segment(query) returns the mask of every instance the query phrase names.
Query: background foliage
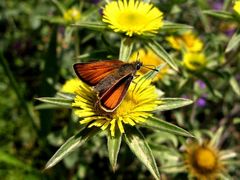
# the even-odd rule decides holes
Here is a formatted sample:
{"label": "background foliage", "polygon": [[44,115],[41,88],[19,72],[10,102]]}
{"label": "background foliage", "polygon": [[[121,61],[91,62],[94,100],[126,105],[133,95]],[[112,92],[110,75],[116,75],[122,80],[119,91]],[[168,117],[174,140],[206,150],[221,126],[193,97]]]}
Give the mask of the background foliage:
{"label": "background foliage", "polygon": [[[81,60],[113,58],[118,57],[119,49],[119,38],[110,33],[100,32],[83,28],[77,28],[70,26],[64,19],[56,0],[37,0],[20,2],[13,0],[1,0],[0,5],[0,39],[0,56],[1,60],[0,73],[1,80],[0,85],[0,175],[0,179],[97,179],[101,176],[101,179],[154,179],[145,167],[141,165],[125,144],[121,146],[117,169],[114,173],[109,162],[106,144],[107,140],[103,135],[95,136],[78,151],[74,152],[50,170],[43,171],[45,164],[64,141],[80,129],[78,120],[69,109],[46,109],[33,98],[44,96],[54,96],[66,80],[75,77],[71,65],[79,61],[75,58],[80,56]],[[192,26],[194,31],[204,42],[204,50],[208,63],[206,70],[199,72],[190,72],[183,68],[180,74],[168,75],[158,82],[157,86],[164,91],[166,97],[187,97],[196,101],[193,105],[176,110],[163,112],[160,116],[164,119],[190,131],[197,131],[201,129],[215,130],[220,126],[226,128],[222,136],[221,143],[223,148],[229,148],[239,152],[240,94],[240,68],[239,45],[235,46],[227,52],[225,51],[234,32],[238,32],[239,23],[234,19],[224,19],[224,17],[205,10],[224,10],[232,14],[232,2],[227,0],[223,1],[167,0],[152,1],[164,14],[164,19],[176,23],[181,23]],[[170,157],[170,148],[165,152],[163,146],[172,147],[176,151],[186,139],[159,132],[154,132],[147,129],[143,129],[148,142],[155,151],[155,157],[160,168],[164,158]],[[93,21],[97,20],[104,2],[90,1],[61,1],[62,6],[67,9],[74,6],[80,9],[82,18]],[[166,49],[180,64],[181,55],[172,49],[166,39],[169,33],[163,34],[159,38]],[[236,170],[238,165],[233,165],[230,170],[231,177],[236,178],[240,176],[240,172]],[[181,173],[167,174],[166,177],[187,178],[187,174]]]}

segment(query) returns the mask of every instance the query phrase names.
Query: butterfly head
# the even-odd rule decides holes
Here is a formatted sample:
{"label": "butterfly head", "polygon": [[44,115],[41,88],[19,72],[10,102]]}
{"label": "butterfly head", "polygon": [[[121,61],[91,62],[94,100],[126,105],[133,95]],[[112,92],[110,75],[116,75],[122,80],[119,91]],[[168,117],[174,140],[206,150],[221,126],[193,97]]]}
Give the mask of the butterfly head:
{"label": "butterfly head", "polygon": [[141,63],[143,62],[137,61],[136,60],[135,65],[136,70],[139,70],[143,64]]}

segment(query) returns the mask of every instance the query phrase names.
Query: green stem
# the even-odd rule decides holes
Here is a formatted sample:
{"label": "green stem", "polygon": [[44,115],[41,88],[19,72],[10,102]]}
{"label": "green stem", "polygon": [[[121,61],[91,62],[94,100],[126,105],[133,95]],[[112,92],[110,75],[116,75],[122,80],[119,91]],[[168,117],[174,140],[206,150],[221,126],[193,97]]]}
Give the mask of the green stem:
{"label": "green stem", "polygon": [[128,61],[131,54],[132,53],[133,45],[134,44],[132,39],[128,37],[124,37],[123,39],[122,37],[121,44],[119,55],[119,59],[123,61]]}
{"label": "green stem", "polygon": [[78,29],[76,29],[75,34],[76,37],[75,46],[76,57],[79,57],[80,55],[80,38],[78,33]]}
{"label": "green stem", "polygon": [[222,10],[227,10],[228,6],[229,8],[230,3],[232,3],[232,0],[225,0],[223,6]]}
{"label": "green stem", "polygon": [[20,94],[19,86],[16,81],[12,73],[6,60],[3,56],[3,54],[1,50],[0,52],[0,61],[2,65],[6,75],[9,79],[11,86],[12,84],[13,89],[15,92],[19,101],[25,110],[27,115],[28,116],[30,121],[32,125],[35,130],[38,130],[37,125],[35,123],[34,118],[32,113],[33,113],[30,109],[30,108],[24,99],[21,93]]}

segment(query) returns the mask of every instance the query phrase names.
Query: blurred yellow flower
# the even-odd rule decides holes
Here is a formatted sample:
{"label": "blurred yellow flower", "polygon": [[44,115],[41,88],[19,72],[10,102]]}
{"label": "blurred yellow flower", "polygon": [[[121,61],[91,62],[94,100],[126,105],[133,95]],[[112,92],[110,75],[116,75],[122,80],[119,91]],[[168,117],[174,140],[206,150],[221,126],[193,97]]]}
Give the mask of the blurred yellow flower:
{"label": "blurred yellow flower", "polygon": [[112,1],[107,4],[103,10],[103,22],[104,22],[108,23],[110,28],[112,29],[116,32],[122,32],[131,37],[134,34],[140,35],[146,33],[155,33],[159,30],[158,29],[162,27],[163,23],[162,19],[163,17],[163,13],[158,9],[151,4],[146,2],[144,2],[137,0],[120,0],[116,1]]}
{"label": "blurred yellow flower", "polygon": [[207,62],[204,53],[200,52],[195,52],[197,53],[191,52],[186,52],[185,54],[184,52],[183,59],[183,63],[182,61],[183,66],[189,70],[194,71],[200,70],[205,67]]}
{"label": "blurred yellow flower", "polygon": [[239,14],[240,16],[240,0],[236,0],[238,1],[235,1],[233,8],[235,12]]}
{"label": "blurred yellow flower", "polygon": [[67,80],[63,86],[62,87],[61,92],[69,93],[73,93],[77,90],[81,83],[81,81],[77,78],[72,78],[74,79]]}
{"label": "blurred yellow flower", "polygon": [[185,162],[186,168],[190,175],[200,180],[212,180],[217,179],[219,174],[224,171],[224,165],[222,161],[221,160],[221,155],[217,148],[216,148],[205,142],[205,143],[202,144],[198,143],[192,143],[187,145],[185,157]]}
{"label": "blurred yellow flower", "polygon": [[166,38],[169,43],[170,43],[171,47],[177,50],[184,50],[192,52],[197,52],[202,50],[203,48],[203,42],[197,36],[193,34],[194,33],[190,31],[185,33],[180,36],[170,36]]}
{"label": "blurred yellow flower", "polygon": [[147,118],[152,116],[152,113],[157,107],[160,103],[156,90],[155,86],[151,85],[151,81],[141,78],[141,76],[134,80],[135,83],[131,83],[126,95],[122,102],[117,109],[113,112],[106,112],[100,109],[96,104],[97,100],[97,96],[95,91],[89,86],[81,82],[79,88],[75,92],[76,96],[72,105],[75,110],[75,114],[81,118],[80,123],[83,124],[88,124],[88,128],[95,126],[101,128],[102,130],[109,129],[111,133],[111,136],[115,136],[115,133],[117,129],[122,133],[125,133],[123,124],[128,124],[134,126],[140,122],[144,122]]}
{"label": "blurred yellow flower", "polygon": [[64,19],[67,23],[76,22],[80,20],[81,16],[80,11],[76,8],[70,8],[72,9],[68,9],[64,14]]}
{"label": "blurred yellow flower", "polygon": [[[154,68],[162,64],[166,64],[160,57],[155,54],[152,50],[148,49],[140,49],[136,51],[135,51],[130,58],[130,62],[134,62],[138,58],[143,64],[144,65],[153,66],[149,68]],[[169,71],[169,66],[167,65],[165,65],[153,80],[154,81],[156,81],[162,79],[165,74]],[[143,66],[139,71],[142,74],[144,74],[151,70]]]}

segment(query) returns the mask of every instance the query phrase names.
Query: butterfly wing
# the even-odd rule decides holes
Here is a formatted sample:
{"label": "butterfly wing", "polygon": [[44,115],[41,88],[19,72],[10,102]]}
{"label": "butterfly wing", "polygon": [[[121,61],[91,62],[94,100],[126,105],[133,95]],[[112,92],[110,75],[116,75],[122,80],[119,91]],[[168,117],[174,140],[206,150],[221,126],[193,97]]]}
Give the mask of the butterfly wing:
{"label": "butterfly wing", "polygon": [[73,69],[74,67],[75,72],[79,78],[80,79],[87,84],[91,86],[95,86],[96,85],[103,79],[109,75],[113,73],[123,64],[124,64],[122,61],[118,60],[103,60],[105,61],[100,61],[85,63],[78,63],[74,64]]}
{"label": "butterfly wing", "polygon": [[99,95],[99,101],[100,105],[105,111],[112,112],[119,106],[125,96],[130,85],[133,79],[133,75],[132,74],[128,74],[122,78],[109,89],[105,92],[101,92]]}

